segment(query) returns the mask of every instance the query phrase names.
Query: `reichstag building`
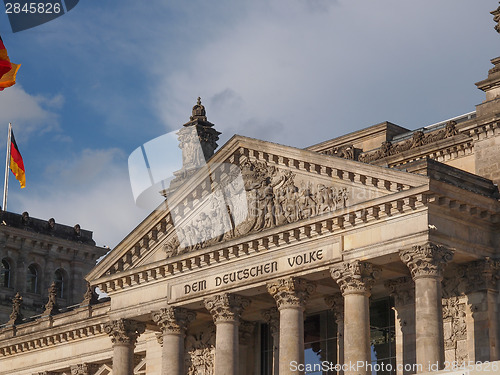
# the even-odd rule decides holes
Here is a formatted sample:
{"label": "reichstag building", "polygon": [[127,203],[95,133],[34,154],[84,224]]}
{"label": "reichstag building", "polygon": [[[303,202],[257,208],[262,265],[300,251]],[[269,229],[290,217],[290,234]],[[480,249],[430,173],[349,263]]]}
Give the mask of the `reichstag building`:
{"label": "reichstag building", "polygon": [[[486,96],[473,112],[412,131],[388,121],[302,149],[236,135],[217,150],[219,134],[199,99],[177,136],[182,153],[182,165],[167,184],[154,192],[164,196],[164,202],[156,209],[96,265],[96,260],[108,250],[96,246],[88,230],[2,211],[0,230],[0,319],[0,375],[167,375],[283,375],[287,374],[398,375],[433,372],[465,365],[469,374],[500,374],[500,192],[500,58],[495,58],[486,78],[475,84]],[[500,34],[500,7],[492,13]]]}

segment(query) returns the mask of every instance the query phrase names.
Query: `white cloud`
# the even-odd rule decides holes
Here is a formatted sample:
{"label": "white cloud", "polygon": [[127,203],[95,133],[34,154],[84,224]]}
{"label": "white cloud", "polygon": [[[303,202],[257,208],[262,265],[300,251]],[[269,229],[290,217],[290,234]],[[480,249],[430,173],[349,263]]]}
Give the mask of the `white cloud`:
{"label": "white cloud", "polygon": [[94,239],[98,245],[113,247],[131,231],[148,213],[135,206],[130,186],[124,153],[117,149],[85,149],[80,153],[64,162],[54,161],[47,166],[45,173],[47,177],[29,196],[23,192],[19,192],[9,195],[9,206],[14,207],[16,212],[28,211],[32,217],[47,218],[54,217],[59,224],[72,225],[78,223],[84,228],[94,232]]}
{"label": "white cloud", "polygon": [[19,129],[18,133],[28,136],[34,132],[41,133],[59,129],[59,115],[57,111],[61,109],[64,103],[64,97],[61,95],[52,96],[32,95],[26,92],[20,84],[16,85],[6,89],[0,93],[0,122],[1,126],[5,126],[10,122],[16,125],[16,129]]}

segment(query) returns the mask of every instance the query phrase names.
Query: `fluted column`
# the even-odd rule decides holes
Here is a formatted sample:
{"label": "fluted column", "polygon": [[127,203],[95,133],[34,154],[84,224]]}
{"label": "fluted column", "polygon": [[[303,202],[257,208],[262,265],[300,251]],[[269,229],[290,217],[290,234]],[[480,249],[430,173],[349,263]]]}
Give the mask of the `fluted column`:
{"label": "fluted column", "polygon": [[416,361],[419,366],[419,372],[427,372],[437,367],[441,370],[444,360],[444,347],[441,282],[445,265],[453,258],[453,252],[443,246],[436,245],[432,243],[427,243],[423,245],[418,245],[400,251],[400,256],[403,262],[408,266],[415,284],[415,315],[416,337]]}
{"label": "fluted column", "polygon": [[279,330],[280,325],[279,312],[277,308],[274,307],[270,309],[263,311],[262,315],[263,315],[264,319],[269,326],[272,337],[273,347],[273,358],[272,356],[273,364],[273,370],[272,375],[279,375],[279,352],[280,332],[280,328]]}
{"label": "fluted column", "polygon": [[394,298],[396,314],[395,330],[396,332],[396,353],[397,375],[406,375],[412,373],[413,367],[416,361],[415,330],[415,289],[413,280],[408,277],[399,278],[387,281],[385,285],[390,291],[391,296]]}
{"label": "fluted column", "polygon": [[162,349],[162,375],[184,375],[184,341],[187,324],[195,319],[196,314],[183,308],[168,307],[152,313],[152,318],[155,323],[159,325],[162,331],[161,337]]}
{"label": "fluted column", "polygon": [[275,300],[280,314],[279,364],[279,375],[294,374],[303,374],[303,372],[293,371],[292,363],[299,365],[304,363],[304,316],[305,304],[311,293],[315,291],[315,284],[302,279],[290,277],[285,279],[280,279],[267,285],[268,291]]}
{"label": "fluted column", "polygon": [[239,358],[238,330],[241,312],[249,305],[250,301],[239,296],[225,293],[206,299],[204,302],[206,308],[212,315],[216,328],[216,347],[214,373],[218,375],[238,375],[239,367]]}
{"label": "fluted column", "polygon": [[104,326],[104,330],[111,338],[113,346],[113,375],[133,375],[133,371],[134,367],[133,363],[134,357],[134,349],[138,336],[145,331],[145,324],[137,321],[123,319],[119,319],[108,322]]}
{"label": "fluted column", "polygon": [[[367,262],[357,261],[345,262],[338,266],[331,269],[331,276],[338,284],[344,298],[344,363],[347,364],[345,372],[346,375],[366,375],[369,373],[367,364],[371,362],[370,337],[369,297],[371,293],[371,289],[380,270],[380,269]],[[354,370],[349,364],[357,364]]]}
{"label": "fluted column", "polygon": [[[344,361],[344,299],[341,293],[336,293],[335,295],[329,296],[324,299],[326,304],[332,311],[335,317],[335,321],[337,325],[337,364],[343,365]],[[338,372],[337,371],[338,375],[343,375],[344,373],[341,367]]]}

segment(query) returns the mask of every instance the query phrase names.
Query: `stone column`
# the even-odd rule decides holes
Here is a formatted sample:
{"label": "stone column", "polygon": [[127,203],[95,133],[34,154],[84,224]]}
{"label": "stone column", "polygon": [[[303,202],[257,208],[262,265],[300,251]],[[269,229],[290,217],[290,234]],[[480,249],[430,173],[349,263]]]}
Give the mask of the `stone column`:
{"label": "stone column", "polygon": [[453,256],[453,252],[443,246],[436,245],[432,243],[427,243],[423,245],[416,245],[409,249],[400,250],[400,256],[403,262],[408,266],[415,284],[415,315],[416,337],[416,362],[419,366],[418,372],[427,372],[433,370],[442,369],[444,360],[444,348],[441,281],[444,268]]}
{"label": "stone column", "polygon": [[390,290],[390,294],[394,298],[396,314],[396,325],[395,329],[396,333],[396,353],[397,375],[405,375],[413,373],[413,366],[416,362],[415,329],[415,296],[414,283],[412,279],[408,277],[404,277],[396,279],[390,280],[385,283],[386,288]]}
{"label": "stone column", "polygon": [[[370,373],[366,364],[371,363],[370,335],[369,297],[373,285],[378,274],[381,270],[369,263],[356,260],[351,262],[345,262],[338,266],[331,269],[331,276],[338,284],[344,298],[344,363],[347,365],[345,375],[367,375]],[[350,364],[364,364],[358,367],[353,371]]]}
{"label": "stone column", "polygon": [[[333,312],[337,326],[337,364],[341,365],[344,364],[344,299],[341,293],[337,293],[324,299],[329,309],[331,309]],[[344,372],[341,368],[337,373],[339,375],[343,375]]]}
{"label": "stone column", "polygon": [[104,326],[104,330],[111,338],[113,345],[113,375],[133,375],[134,365],[134,349],[136,341],[139,335],[145,331],[145,324],[137,321],[123,319],[119,319],[108,322]]}
{"label": "stone column", "polygon": [[216,328],[216,345],[214,373],[218,375],[238,375],[239,367],[239,359],[238,330],[241,312],[249,305],[250,301],[239,296],[225,293],[206,299],[204,302],[206,308],[212,315]]}
{"label": "stone column", "polygon": [[292,371],[291,364],[294,363],[297,365],[304,363],[304,315],[305,305],[308,298],[315,290],[315,284],[302,279],[290,277],[285,279],[280,279],[267,285],[268,291],[275,300],[280,314],[279,364],[279,375],[294,374],[302,374],[304,372]]}
{"label": "stone column", "polygon": [[238,375],[244,375],[253,373],[254,355],[254,336],[255,324],[254,322],[246,321],[241,320],[239,328],[239,368]]}
{"label": "stone column", "polygon": [[477,362],[493,361],[500,360],[500,334],[498,324],[499,307],[498,304],[498,289],[497,284],[500,277],[500,261],[496,261],[486,258],[486,259],[470,263],[465,266],[466,291],[467,299],[470,310],[472,326],[467,328],[472,333],[473,341],[472,356],[468,359]]}
{"label": "stone column", "polygon": [[273,343],[273,370],[272,375],[279,375],[279,346],[280,330],[279,328],[280,324],[279,313],[278,309],[274,307],[270,309],[263,312],[262,314],[265,320],[269,325]]}
{"label": "stone column", "polygon": [[160,326],[162,332],[160,341],[162,346],[162,375],[184,375],[184,341],[187,324],[195,319],[196,314],[183,308],[168,307],[152,313],[152,318],[155,323]]}

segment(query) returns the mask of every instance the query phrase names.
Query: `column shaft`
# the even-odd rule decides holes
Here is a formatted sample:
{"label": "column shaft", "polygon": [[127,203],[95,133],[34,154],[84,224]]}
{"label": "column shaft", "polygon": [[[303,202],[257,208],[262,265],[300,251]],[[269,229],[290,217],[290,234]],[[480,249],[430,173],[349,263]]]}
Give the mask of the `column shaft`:
{"label": "column shaft", "polygon": [[[369,300],[368,296],[360,294],[347,294],[344,298],[345,313],[344,314],[344,360],[346,364],[357,363],[361,361],[366,364],[371,362],[371,356],[369,336],[370,331],[369,314]],[[358,367],[356,371],[346,370],[345,375],[363,375],[368,374],[367,366],[362,366],[362,368]]]}
{"label": "column shaft", "polygon": [[416,308],[415,312],[416,328],[416,359],[417,363],[423,366],[423,372],[431,371],[431,369],[441,368],[444,361],[443,321],[441,297],[441,283],[440,279],[433,277],[423,277],[415,279],[415,300]]}
{"label": "column shaft", "polygon": [[165,332],[163,335],[162,362],[162,375],[184,375],[184,334],[178,333],[173,333]]}
{"label": "column shaft", "polygon": [[238,324],[235,322],[221,322],[216,323],[216,349],[214,373],[224,375],[238,375],[239,370],[238,345]]}
{"label": "column shaft", "polygon": [[280,328],[279,351],[279,375],[293,374],[298,373],[291,371],[290,366],[293,361],[296,365],[304,363],[304,317],[302,308],[290,308],[280,308]]}
{"label": "column shaft", "polygon": [[134,356],[134,344],[115,344],[113,347],[113,375],[133,375],[134,366],[133,362]]}

